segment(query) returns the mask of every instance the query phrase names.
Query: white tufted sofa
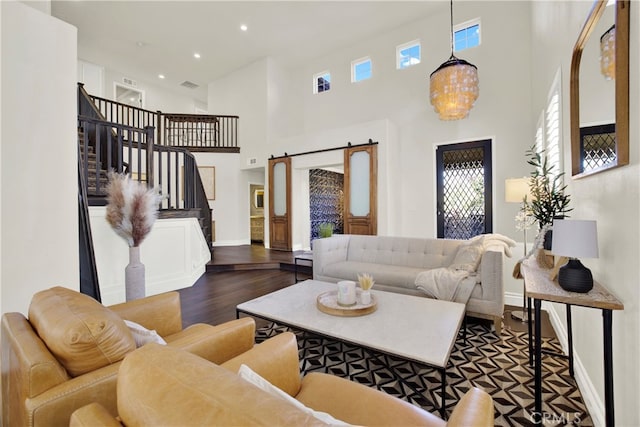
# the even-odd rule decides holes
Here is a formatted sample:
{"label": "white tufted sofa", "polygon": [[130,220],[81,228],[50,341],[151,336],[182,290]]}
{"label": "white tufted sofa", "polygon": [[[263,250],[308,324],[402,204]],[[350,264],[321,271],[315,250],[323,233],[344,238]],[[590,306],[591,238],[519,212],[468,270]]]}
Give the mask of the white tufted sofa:
{"label": "white tufted sofa", "polygon": [[[466,241],[460,240],[354,235],[335,235],[329,238],[318,239],[313,241],[313,279],[335,283],[341,280],[356,280],[359,273],[370,273],[375,281],[374,289],[420,296],[426,296],[424,292],[416,288],[415,281],[420,272],[431,269],[450,266],[455,257],[459,246]],[[493,320],[497,332],[500,333],[504,306],[504,295],[502,273],[503,265],[502,252],[488,250],[483,253],[478,269],[476,284],[467,305],[467,315]]]}

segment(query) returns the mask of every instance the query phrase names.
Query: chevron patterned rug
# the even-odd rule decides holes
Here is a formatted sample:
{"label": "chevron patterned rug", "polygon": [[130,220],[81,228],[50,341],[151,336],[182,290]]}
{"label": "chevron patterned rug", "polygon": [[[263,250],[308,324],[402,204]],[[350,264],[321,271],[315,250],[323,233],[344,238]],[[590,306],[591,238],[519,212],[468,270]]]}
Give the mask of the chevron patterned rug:
{"label": "chevron patterned rug", "polygon": [[[467,328],[467,343],[459,336],[452,352],[447,370],[446,389],[446,407],[448,416],[457,402],[470,387],[475,386],[488,392],[494,400],[496,426],[531,426],[534,408],[533,383],[533,369],[528,366],[528,348],[527,333],[503,329],[500,337],[496,336],[488,323],[470,323]],[[301,370],[304,374],[311,372],[323,372],[343,377],[380,390],[416,405],[432,413],[439,414],[441,398],[440,387],[440,374],[438,370],[352,345],[273,324],[257,330],[257,343],[285,331],[290,330],[296,334],[299,348]],[[593,425],[575,381],[569,374],[568,361],[560,358],[543,355],[543,417],[546,425],[572,425],[589,426]],[[563,353],[556,338],[543,338],[544,347],[556,352]]]}

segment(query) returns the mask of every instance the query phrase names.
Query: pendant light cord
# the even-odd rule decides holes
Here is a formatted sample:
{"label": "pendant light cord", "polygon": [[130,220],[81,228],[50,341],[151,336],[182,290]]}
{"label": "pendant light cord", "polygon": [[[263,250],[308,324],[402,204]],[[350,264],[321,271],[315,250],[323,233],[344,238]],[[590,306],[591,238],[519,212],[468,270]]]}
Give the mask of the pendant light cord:
{"label": "pendant light cord", "polygon": [[451,56],[453,59],[454,55],[454,46],[453,25],[453,0],[450,0],[450,34],[451,52]]}

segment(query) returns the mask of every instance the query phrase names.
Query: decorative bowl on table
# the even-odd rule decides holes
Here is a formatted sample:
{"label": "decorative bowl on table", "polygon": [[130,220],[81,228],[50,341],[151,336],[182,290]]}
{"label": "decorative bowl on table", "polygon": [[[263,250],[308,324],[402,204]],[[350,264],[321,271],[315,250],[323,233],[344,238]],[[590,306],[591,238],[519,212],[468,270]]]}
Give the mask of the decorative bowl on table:
{"label": "decorative bowl on table", "polygon": [[338,291],[333,291],[325,292],[317,296],[317,306],[319,310],[327,314],[338,316],[348,317],[363,316],[374,312],[377,308],[377,300],[375,295],[371,294],[369,304],[362,304],[362,290],[358,288],[356,291],[357,295],[356,304],[346,307],[338,303]]}

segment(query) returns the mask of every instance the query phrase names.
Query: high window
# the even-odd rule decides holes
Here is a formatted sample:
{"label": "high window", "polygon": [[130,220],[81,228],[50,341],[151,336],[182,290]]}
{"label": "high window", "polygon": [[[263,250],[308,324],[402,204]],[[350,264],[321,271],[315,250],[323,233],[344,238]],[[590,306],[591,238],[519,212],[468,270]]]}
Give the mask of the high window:
{"label": "high window", "polygon": [[476,17],[476,19],[454,26],[454,51],[457,52],[480,45],[481,41],[480,24],[480,19]]}
{"label": "high window", "polygon": [[372,63],[370,57],[366,57],[351,62],[351,82],[357,82],[368,79],[372,77]]}
{"label": "high window", "polygon": [[330,85],[331,77],[329,72],[325,71],[314,75],[313,82],[313,93],[316,94],[328,91],[330,90]]}
{"label": "high window", "polygon": [[397,69],[403,69],[420,63],[421,59],[421,46],[419,40],[415,40],[410,42],[397,46],[396,51]]}

